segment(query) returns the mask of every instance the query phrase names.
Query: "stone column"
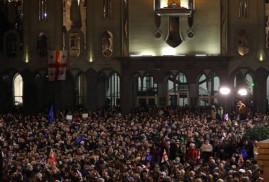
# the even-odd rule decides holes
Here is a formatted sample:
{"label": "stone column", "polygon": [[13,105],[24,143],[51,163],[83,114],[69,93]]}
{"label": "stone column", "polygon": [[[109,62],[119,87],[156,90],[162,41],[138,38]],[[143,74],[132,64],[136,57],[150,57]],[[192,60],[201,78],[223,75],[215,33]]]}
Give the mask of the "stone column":
{"label": "stone column", "polygon": [[88,109],[92,111],[96,111],[97,107],[96,108],[97,104],[97,73],[92,69],[91,69],[86,72],[87,84],[87,98],[86,105]]}
{"label": "stone column", "polygon": [[121,110],[123,114],[127,114],[131,112],[132,108],[131,103],[130,105],[132,97],[131,81],[129,80],[129,76],[127,75],[123,75],[121,79]]}

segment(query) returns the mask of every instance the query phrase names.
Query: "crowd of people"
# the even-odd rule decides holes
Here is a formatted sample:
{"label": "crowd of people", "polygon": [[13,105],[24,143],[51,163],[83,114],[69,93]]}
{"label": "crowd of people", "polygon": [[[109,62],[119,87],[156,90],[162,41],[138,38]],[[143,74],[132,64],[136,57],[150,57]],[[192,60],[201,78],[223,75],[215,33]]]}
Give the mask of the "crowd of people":
{"label": "crowd of people", "polygon": [[[20,113],[9,113],[0,115],[0,147],[2,152],[3,166],[2,182],[105,182],[211,182],[254,182],[263,181],[263,172],[259,168],[254,158],[253,143],[242,138],[246,129],[268,124],[267,115],[249,112],[245,120],[240,120],[236,112],[229,113],[229,117],[224,117],[222,109],[213,107],[188,108],[170,107],[162,108],[154,106],[148,106],[135,109],[132,113],[125,115],[121,114],[117,109],[107,110],[100,110],[96,112],[88,112],[86,116],[80,111],[56,112],[51,123],[48,119],[48,113],[25,116]],[[72,119],[66,119],[66,115],[73,115]]]}

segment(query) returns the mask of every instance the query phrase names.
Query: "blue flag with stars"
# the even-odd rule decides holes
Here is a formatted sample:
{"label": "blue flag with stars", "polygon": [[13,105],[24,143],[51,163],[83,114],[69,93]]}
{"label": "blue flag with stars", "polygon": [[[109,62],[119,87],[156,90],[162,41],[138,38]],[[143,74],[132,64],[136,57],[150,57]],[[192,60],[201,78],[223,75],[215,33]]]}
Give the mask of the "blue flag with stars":
{"label": "blue flag with stars", "polygon": [[49,116],[48,114],[49,122],[51,125],[53,121],[53,104],[50,109]]}

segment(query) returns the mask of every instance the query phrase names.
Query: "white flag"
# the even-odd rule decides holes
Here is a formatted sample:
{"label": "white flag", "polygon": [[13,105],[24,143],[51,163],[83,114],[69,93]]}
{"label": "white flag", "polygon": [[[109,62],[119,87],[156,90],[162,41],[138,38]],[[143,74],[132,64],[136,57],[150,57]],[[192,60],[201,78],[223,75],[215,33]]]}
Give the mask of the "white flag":
{"label": "white flag", "polygon": [[162,154],[162,159],[161,163],[169,161],[168,160],[168,158],[166,150],[164,148],[163,156]]}

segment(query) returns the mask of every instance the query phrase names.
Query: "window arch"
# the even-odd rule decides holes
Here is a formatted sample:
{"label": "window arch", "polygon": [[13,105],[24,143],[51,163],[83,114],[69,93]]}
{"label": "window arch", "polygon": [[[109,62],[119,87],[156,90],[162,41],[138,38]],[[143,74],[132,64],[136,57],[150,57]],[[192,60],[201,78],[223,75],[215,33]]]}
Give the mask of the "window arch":
{"label": "window arch", "polygon": [[13,83],[14,95],[14,101],[15,105],[18,105],[23,104],[23,80],[21,75],[17,73],[14,77]]}
{"label": "window arch", "polygon": [[37,54],[41,57],[45,57],[47,55],[48,51],[47,48],[48,50],[47,45],[48,45],[47,41],[47,37],[42,31],[37,37]]}
{"label": "window arch", "polygon": [[169,105],[175,106],[179,105],[180,106],[184,106],[189,104],[189,99],[188,86],[186,77],[183,73],[179,73],[175,78],[172,74],[168,78],[168,91]]}
{"label": "window arch", "polygon": [[39,12],[38,17],[39,21],[47,21],[47,15],[48,17],[47,10],[47,0],[39,0],[39,5],[38,3],[39,8]]}
{"label": "window arch", "polygon": [[107,81],[109,82],[107,84],[108,86],[106,90],[106,101],[108,105],[112,107],[115,106],[119,106],[120,104],[120,78],[118,74],[116,72],[109,77]]}
{"label": "window arch", "polygon": [[198,88],[200,104],[198,105],[203,106],[208,106],[214,104],[218,104],[218,93],[220,84],[220,80],[218,76],[214,73],[212,73],[207,76],[204,74],[203,74],[199,77]]}
{"label": "window arch", "polygon": [[6,53],[8,57],[16,57],[17,49],[17,36],[13,33],[9,33],[6,38]]}
{"label": "window arch", "polygon": [[154,84],[154,79],[152,75],[149,72],[142,77],[138,76],[137,79],[137,106],[142,105],[147,105],[145,104],[154,105],[158,105],[159,101],[158,100],[158,86],[155,82]]}
{"label": "window arch", "polygon": [[255,85],[254,82],[253,77],[248,73],[244,76],[241,74],[239,73],[235,76],[234,81],[234,90],[237,91],[242,88],[246,88],[248,92],[248,94],[253,95],[253,86]]}
{"label": "window arch", "polygon": [[105,31],[102,35],[102,52],[103,56],[108,57],[112,56],[113,52],[113,34],[109,31]]}

